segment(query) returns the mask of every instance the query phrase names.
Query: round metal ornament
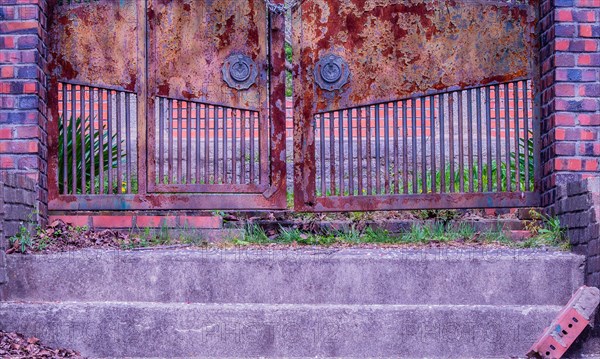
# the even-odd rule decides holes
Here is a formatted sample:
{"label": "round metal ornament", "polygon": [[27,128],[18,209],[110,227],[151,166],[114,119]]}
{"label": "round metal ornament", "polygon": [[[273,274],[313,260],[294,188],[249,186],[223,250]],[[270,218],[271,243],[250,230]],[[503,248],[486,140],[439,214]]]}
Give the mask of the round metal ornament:
{"label": "round metal ornament", "polygon": [[255,83],[258,73],[257,66],[251,58],[245,55],[237,54],[228,56],[224,63],[222,69],[223,80],[227,83],[229,87],[239,90],[244,90],[249,88]]}
{"label": "round metal ornament", "polygon": [[339,56],[331,54],[329,54],[319,60],[315,66],[314,73],[315,80],[321,89],[329,91],[337,90],[343,87],[348,81],[350,73],[348,66],[345,60]]}

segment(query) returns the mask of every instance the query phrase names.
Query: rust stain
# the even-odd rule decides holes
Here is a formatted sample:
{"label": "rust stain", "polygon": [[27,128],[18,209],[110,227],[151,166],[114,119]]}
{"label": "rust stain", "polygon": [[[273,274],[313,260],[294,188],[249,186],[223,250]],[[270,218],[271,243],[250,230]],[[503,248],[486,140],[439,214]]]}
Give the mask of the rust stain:
{"label": "rust stain", "polygon": [[63,80],[76,80],[80,82],[98,85],[117,86],[133,91],[137,84],[137,37],[131,35],[137,33],[137,17],[139,2],[131,0],[120,1],[118,6],[106,2],[73,4],[66,6],[58,6],[54,0],[49,2],[49,68],[53,76]]}
{"label": "rust stain", "polygon": [[[267,77],[266,72],[268,60],[266,44],[268,40],[265,26],[267,19],[266,10],[262,1],[214,1],[202,2],[177,0],[164,2],[153,0],[150,8],[153,14],[149,19],[151,32],[149,36],[150,45],[149,61],[155,66],[151,70],[151,79],[149,83],[150,93],[162,96],[226,104],[234,107],[247,108],[259,108],[266,100]],[[258,67],[259,73],[256,85],[245,91],[230,89],[222,79],[222,65],[228,56],[235,53],[244,54],[253,59]]]}
{"label": "rust stain", "polygon": [[[314,111],[346,108],[366,103],[404,97],[415,93],[503,81],[525,76],[531,72],[530,60],[532,48],[530,36],[532,15],[536,10],[529,4],[485,1],[429,0],[415,0],[403,2],[387,0],[309,0],[304,3],[300,14],[301,36],[297,45],[300,55],[299,66],[304,69],[296,93],[304,94],[316,92],[316,99],[312,101]],[[312,70],[319,59],[327,53],[335,53],[346,59],[351,70],[350,84],[335,93],[329,93],[313,86]]]}

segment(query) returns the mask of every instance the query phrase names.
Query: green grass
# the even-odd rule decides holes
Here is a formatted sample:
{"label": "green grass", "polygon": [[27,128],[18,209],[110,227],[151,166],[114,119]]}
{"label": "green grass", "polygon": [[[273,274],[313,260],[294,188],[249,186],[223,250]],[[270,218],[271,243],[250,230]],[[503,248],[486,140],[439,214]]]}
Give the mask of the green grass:
{"label": "green grass", "polygon": [[493,244],[516,248],[557,247],[563,249],[568,248],[564,232],[557,219],[544,217],[537,230],[533,231],[532,237],[522,241],[512,240],[504,229],[500,226],[481,232],[477,231],[473,225],[466,223],[450,223],[440,220],[414,223],[409,229],[401,233],[390,233],[384,229],[376,227],[367,227],[361,230],[354,223],[343,230],[331,230],[320,233],[302,231],[296,228],[280,228],[279,233],[269,237],[259,225],[253,224],[246,224],[243,239],[235,239],[231,242],[236,245],[247,245],[254,244],[259,245],[272,244],[287,245],[291,244],[329,246],[338,244],[347,245],[372,244],[423,245],[434,243],[440,244],[453,242],[468,243]]}
{"label": "green grass", "polygon": [[570,249],[570,244],[568,239],[566,236],[566,230],[562,227],[558,218],[545,215],[532,210],[530,213],[531,217],[535,220],[526,228],[534,234],[532,237],[525,241],[524,245],[528,248],[531,248],[543,246],[548,246],[559,247],[565,250]]}

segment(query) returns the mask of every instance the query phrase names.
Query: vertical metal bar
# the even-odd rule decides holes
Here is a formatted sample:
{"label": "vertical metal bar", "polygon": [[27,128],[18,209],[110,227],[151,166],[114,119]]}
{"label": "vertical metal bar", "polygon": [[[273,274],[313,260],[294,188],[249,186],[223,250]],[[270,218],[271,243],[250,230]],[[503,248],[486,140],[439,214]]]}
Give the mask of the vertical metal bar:
{"label": "vertical metal bar", "polygon": [[474,184],[473,161],[473,130],[472,126],[473,122],[472,103],[473,100],[472,95],[472,90],[468,88],[467,93],[467,123],[468,131],[467,129],[468,153],[468,164],[469,186],[469,192],[474,192]]}
{"label": "vertical metal bar", "polygon": [[72,161],[71,165],[72,165],[71,171],[72,179],[72,193],[73,195],[77,194],[77,143],[76,139],[77,133],[77,126],[76,95],[76,86],[71,84],[71,136],[72,142],[71,147]]}
{"label": "vertical metal bar", "polygon": [[176,183],[183,183],[184,179],[183,178],[183,167],[182,169],[183,163],[183,134],[182,129],[183,125],[182,106],[183,108],[182,101],[177,100],[177,156],[177,174]]}
{"label": "vertical metal bar", "polygon": [[[228,183],[228,172],[227,174],[228,168],[227,154],[228,130],[228,123],[227,125],[228,117],[228,108],[224,107],[223,110],[223,167],[223,174],[222,183]],[[259,161],[260,159],[260,145],[259,146]],[[260,171],[260,164],[259,169]],[[260,124],[260,118],[259,121]],[[259,142],[260,143],[260,139]]]}
{"label": "vertical metal bar", "polygon": [[430,103],[430,120],[431,150],[431,179],[432,183],[431,185],[432,193],[437,193],[437,177],[436,172],[437,174],[436,161],[437,161],[436,156],[436,147],[435,124],[435,97],[431,96],[429,99]]}
{"label": "vertical metal bar", "polygon": [[[219,113],[219,109],[216,105],[213,108],[213,160],[214,180],[213,178],[214,183],[219,183],[219,175],[218,164],[219,160],[218,149],[218,138],[219,140],[218,133],[218,123],[220,122]],[[252,151],[252,161],[254,161],[254,151]],[[252,140],[253,142],[253,135]]]}
{"label": "vertical metal bar", "polygon": [[402,119],[403,155],[403,190],[404,194],[408,194],[408,185],[409,181],[408,166],[408,135],[407,112],[407,104],[408,104],[407,100],[403,100],[402,105]]}
{"label": "vertical metal bar", "polygon": [[245,141],[246,135],[246,111],[241,109],[241,126],[240,124],[241,129],[240,140],[241,141],[240,148],[241,152],[240,157],[241,161],[240,166],[240,183],[245,185],[246,181],[246,166],[245,168],[246,145]]}
{"label": "vertical metal bar", "polygon": [[497,191],[500,192],[502,191],[501,175],[502,170],[501,165],[501,150],[500,127],[500,108],[499,85],[494,86],[495,108],[495,127],[496,131],[495,135],[496,143],[496,183]]}
{"label": "vertical metal bar", "polygon": [[446,191],[446,186],[445,177],[446,171],[445,139],[445,124],[444,113],[445,109],[444,100],[444,95],[440,94],[438,98],[439,113],[440,119],[440,173],[441,171],[440,178],[440,192],[443,193]]}
{"label": "vertical metal bar", "polygon": [[522,88],[523,104],[524,133],[524,157],[525,165],[524,169],[525,171],[524,175],[525,181],[525,191],[530,191],[530,179],[529,170],[530,172],[529,163],[529,156],[530,158],[529,149],[529,124],[528,103],[529,95],[528,97],[527,82],[526,80],[522,82],[523,90]]}
{"label": "vertical metal bar", "polygon": [[518,82],[513,82],[513,91],[514,113],[514,130],[515,160],[514,158],[515,166],[515,188],[517,192],[522,190],[521,186],[520,161],[520,154],[519,143],[520,139],[519,112],[519,95]]}
{"label": "vertical metal bar", "polygon": [[191,111],[192,103],[187,101],[183,103],[187,104],[186,105],[186,160],[186,184],[191,184],[191,180],[192,178],[191,174],[192,170],[192,143],[191,134],[192,126]]}
{"label": "vertical metal bar", "polygon": [[159,110],[159,140],[158,167],[158,172],[159,174],[157,183],[163,183],[164,181],[164,133],[164,98],[160,97],[158,102]]}
{"label": "vertical metal bar", "polygon": [[389,142],[389,108],[388,103],[383,104],[384,116],[384,163],[385,167],[384,172],[384,181],[385,179],[384,188],[384,192],[386,195],[390,193],[390,175],[389,171],[390,167],[389,159],[390,157]]}
{"label": "vertical metal bar", "polygon": [[[269,116],[265,114],[261,114],[260,119],[258,130],[259,152],[259,161],[260,183],[268,184],[269,182],[270,161],[269,156],[270,156],[269,145],[271,141],[269,133],[271,133],[270,129]],[[316,191],[316,183],[312,184],[313,191],[312,196]],[[313,180],[317,180],[314,177],[314,171],[313,174]],[[312,157],[314,161],[314,152]],[[277,126],[274,123],[273,126]]]}
{"label": "vertical metal bar", "polygon": [[487,166],[487,191],[490,192],[492,191],[492,182],[493,184],[492,175],[492,153],[491,130],[491,124],[492,126],[491,117],[491,105],[490,86],[485,87],[486,104],[485,102],[486,112],[486,140]]}
{"label": "vertical metal bar", "polygon": [[[112,169],[113,165],[113,155],[112,150],[113,146],[112,139],[113,130],[112,125],[112,91],[109,90],[107,94],[108,107],[107,111],[108,119],[108,153],[108,193],[114,193],[113,180],[113,173]],[[121,158],[123,158],[121,155],[121,94],[117,91],[115,95],[117,104],[117,144],[116,142],[117,150],[117,193],[121,193]]]}
{"label": "vertical metal bar", "polygon": [[394,178],[393,193],[398,194],[400,190],[400,175],[399,177],[400,172],[399,163],[400,163],[399,158],[399,142],[398,109],[398,102],[393,102],[393,132],[394,140],[393,144],[394,148]]}
{"label": "vertical metal bar", "polygon": [[512,191],[511,181],[512,183],[510,166],[510,124],[509,109],[510,111],[509,102],[509,88],[506,82],[503,87],[504,93],[504,99],[505,121],[505,150],[506,172],[506,189],[508,192]]}
{"label": "vertical metal bar", "polygon": [[449,167],[450,172],[449,177],[449,192],[455,192],[455,167],[454,160],[455,162],[454,153],[454,91],[448,94],[448,117],[449,125],[448,123],[449,145]]}
{"label": "vertical metal bar", "polygon": [[98,101],[99,135],[99,166],[98,170],[99,174],[99,193],[104,194],[104,175],[105,169],[104,162],[105,164],[104,153],[104,119],[103,102],[104,94],[103,89],[98,88]]}
{"label": "vertical metal bar", "polygon": [[418,190],[418,178],[417,155],[417,137],[416,133],[417,129],[416,124],[416,99],[412,97],[411,102],[411,127],[412,131],[411,135],[412,141],[412,154],[413,172],[412,176],[413,180],[412,187],[412,193],[416,194]]}
{"label": "vertical metal bar", "polygon": [[126,149],[126,183],[127,193],[131,193],[131,184],[132,180],[131,175],[131,136],[130,113],[130,94],[125,92],[125,117]]}
{"label": "vertical metal bar", "polygon": [[458,150],[459,172],[459,190],[461,193],[465,191],[464,180],[464,172],[465,174],[464,165],[464,147],[463,124],[463,91],[458,91],[457,95],[458,103],[458,108],[457,106],[458,114],[458,140],[459,146]]}
{"label": "vertical metal bar", "polygon": [[381,191],[381,164],[380,141],[380,112],[379,105],[375,105],[375,136],[376,140],[375,144],[376,166],[376,186],[375,193],[380,195]]}
{"label": "vertical metal bar", "polygon": [[201,132],[200,109],[200,104],[196,103],[195,106],[195,119],[196,121],[195,126],[196,134],[195,138],[196,146],[196,184],[199,184],[201,181],[201,141],[200,142],[201,136]]}
{"label": "vertical metal bar", "polygon": [[255,149],[254,128],[254,112],[250,112],[250,183],[254,183],[255,179],[254,163]]}
{"label": "vertical metal bar", "polygon": [[373,195],[372,186],[372,147],[371,140],[372,136],[371,129],[371,108],[372,107],[368,106],[365,108],[366,112],[366,144],[365,142],[366,150],[367,172],[367,195]]}
{"label": "vertical metal bar", "polygon": [[358,107],[357,110],[357,185],[358,195],[363,195],[363,178],[362,159],[363,155],[362,146],[362,108]]}
{"label": "vertical metal bar", "polygon": [[320,184],[321,196],[325,196],[326,190],[325,162],[325,124],[324,115],[322,112],[319,116],[320,121],[319,132],[320,146],[319,144],[320,152]]}
{"label": "vertical metal bar", "polygon": [[344,139],[343,132],[343,112],[341,109],[338,113],[338,124],[339,156],[339,183],[340,191],[339,195],[344,196],[345,187],[344,185],[345,163],[344,148],[343,143]]}
{"label": "vertical metal bar", "polygon": [[412,193],[417,193],[418,189],[418,183],[417,152],[417,101],[414,97],[410,102],[410,109],[411,117],[410,115],[411,132],[410,136],[412,140],[412,148],[412,177],[413,182],[412,189]]}
{"label": "vertical metal bar", "polygon": [[420,118],[421,126],[421,146],[420,150],[421,154],[421,164],[422,168],[421,175],[421,183],[422,181],[421,189],[422,193],[427,193],[427,162],[426,158],[427,154],[426,147],[426,110],[425,97],[421,97],[420,101],[421,113],[421,120]]}
{"label": "vertical metal bar", "polygon": [[204,107],[204,183],[209,185],[209,178],[210,156],[210,120],[209,116],[210,112],[209,109],[209,105],[205,104]]}
{"label": "vertical metal bar", "polygon": [[89,87],[89,105],[90,121],[90,157],[91,161],[90,180],[90,193],[95,195],[95,176],[96,172],[95,163],[95,128],[94,97],[94,89],[91,87]]}
{"label": "vertical metal bar", "polygon": [[481,89],[479,86],[476,90],[476,105],[477,127],[477,135],[478,139],[477,144],[477,153],[478,175],[478,184],[479,192],[483,192],[483,164],[482,135],[482,120],[481,97]]}
{"label": "vertical metal bar", "polygon": [[62,168],[59,170],[62,171],[63,190],[63,194],[68,194],[68,158],[67,154],[68,152],[67,141],[66,139],[68,135],[68,122],[67,89],[67,84],[61,84],[62,88],[62,138],[63,156]]}
{"label": "vertical metal bar", "polygon": [[348,183],[348,187],[349,195],[352,196],[354,195],[354,161],[353,140],[354,142],[352,127],[352,109],[347,110],[348,126],[348,170],[349,174]]}
{"label": "vertical metal bar", "polygon": [[168,109],[167,107],[168,113],[167,117],[168,139],[168,182],[169,184],[173,182],[173,175],[174,177],[173,168],[174,163],[173,154],[173,145],[174,147],[173,141],[174,133],[173,135],[174,130],[173,125],[173,100],[168,98]]}
{"label": "vertical metal bar", "polygon": [[328,112],[329,126],[329,133],[330,141],[329,140],[330,149],[330,195],[335,197],[336,193],[336,176],[335,169],[336,165],[335,158],[335,132],[334,115],[331,111],[329,114]]}
{"label": "vertical metal bar", "polygon": [[86,156],[85,131],[86,126],[85,105],[85,90],[84,86],[80,86],[80,107],[81,129],[81,134],[80,132],[81,140],[81,194],[87,194],[86,187],[86,159],[85,161]]}
{"label": "vertical metal bar", "polygon": [[232,183],[237,183],[237,162],[236,164],[237,156],[237,145],[236,141],[237,133],[237,125],[236,120],[237,116],[237,111],[236,109],[232,109],[232,149],[231,153],[232,157]]}

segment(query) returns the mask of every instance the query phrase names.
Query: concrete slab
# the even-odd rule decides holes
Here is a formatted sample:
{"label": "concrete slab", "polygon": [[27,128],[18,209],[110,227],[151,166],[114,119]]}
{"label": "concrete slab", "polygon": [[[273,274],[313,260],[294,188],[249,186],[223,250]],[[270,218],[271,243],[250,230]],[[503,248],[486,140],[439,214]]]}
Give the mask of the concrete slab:
{"label": "concrete slab", "polygon": [[87,303],[43,303],[1,302],[0,307],[0,328],[38,337],[50,345],[73,348],[90,357],[375,357],[414,357],[465,358],[470,357],[503,358],[523,355],[544,327],[561,309],[557,306],[407,305],[309,305],[142,303],[95,302]]}
{"label": "concrete slab", "polygon": [[350,249],[343,250],[304,248],[296,250],[252,250],[246,248],[222,250],[211,249],[130,251],[109,251],[91,250],[43,255],[8,255],[9,280],[6,300],[53,301],[115,301],[225,303],[370,304],[476,304],[519,305],[564,305],[576,289],[583,284],[583,257],[565,252],[544,252],[528,250],[451,250],[447,248],[423,250],[377,249],[372,250]]}

